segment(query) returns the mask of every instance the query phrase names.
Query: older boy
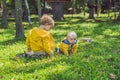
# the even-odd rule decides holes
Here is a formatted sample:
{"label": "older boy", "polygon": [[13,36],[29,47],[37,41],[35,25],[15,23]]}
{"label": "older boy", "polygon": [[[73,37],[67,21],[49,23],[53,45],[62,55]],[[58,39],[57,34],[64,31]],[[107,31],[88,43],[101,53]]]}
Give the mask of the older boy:
{"label": "older boy", "polygon": [[51,17],[47,15],[43,15],[41,18],[41,23],[40,27],[31,29],[29,32],[27,36],[26,43],[28,51],[27,50],[27,55],[30,56],[34,56],[32,57],[36,56],[45,55],[49,55],[51,58],[53,55],[53,48],[54,50],[56,46],[53,38],[51,33],[48,31],[51,30],[54,26],[54,21]]}

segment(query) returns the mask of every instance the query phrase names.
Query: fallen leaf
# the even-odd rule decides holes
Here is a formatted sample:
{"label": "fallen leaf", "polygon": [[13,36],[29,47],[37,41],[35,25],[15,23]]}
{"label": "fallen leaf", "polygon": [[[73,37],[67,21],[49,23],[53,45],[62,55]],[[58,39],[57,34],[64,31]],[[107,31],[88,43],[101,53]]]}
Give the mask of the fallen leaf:
{"label": "fallen leaf", "polygon": [[110,73],[109,77],[111,77],[109,78],[113,80],[117,78],[115,74],[111,73]]}

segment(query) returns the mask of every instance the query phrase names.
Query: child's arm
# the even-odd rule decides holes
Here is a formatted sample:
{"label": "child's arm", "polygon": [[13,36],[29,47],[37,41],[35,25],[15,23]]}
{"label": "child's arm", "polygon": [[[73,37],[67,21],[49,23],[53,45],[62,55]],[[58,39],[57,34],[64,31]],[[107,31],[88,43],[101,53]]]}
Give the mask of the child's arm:
{"label": "child's arm", "polygon": [[64,55],[65,54],[67,57],[68,55],[68,45],[62,42],[61,41],[60,47],[61,53],[62,51]]}
{"label": "child's arm", "polygon": [[49,39],[50,41],[49,37],[44,37],[43,42],[42,40],[43,45],[43,49],[50,57],[53,56],[53,50],[52,52],[50,43]]}
{"label": "child's arm", "polygon": [[27,50],[26,54],[31,55],[33,54],[33,52],[30,45],[30,33],[29,33],[26,39]]}
{"label": "child's arm", "polygon": [[78,48],[78,44],[75,44],[73,47],[73,54],[76,54]]}
{"label": "child's arm", "polygon": [[33,50],[30,48],[28,48],[27,51],[30,52]]}
{"label": "child's arm", "polygon": [[68,55],[68,50],[64,50],[63,54],[64,53],[67,57]]}
{"label": "child's arm", "polygon": [[27,36],[26,41],[27,51],[30,52],[31,51],[30,42],[30,32]]}

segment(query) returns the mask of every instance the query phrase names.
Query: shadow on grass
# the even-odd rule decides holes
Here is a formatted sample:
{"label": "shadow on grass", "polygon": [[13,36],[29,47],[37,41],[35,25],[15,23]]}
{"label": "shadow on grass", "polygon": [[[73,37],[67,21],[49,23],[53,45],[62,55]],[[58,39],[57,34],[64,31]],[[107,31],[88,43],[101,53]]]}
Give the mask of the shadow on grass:
{"label": "shadow on grass", "polygon": [[[9,67],[9,70],[5,71],[9,74],[9,73],[13,73],[13,75],[15,71],[18,74],[22,73],[26,74],[30,74],[32,73],[36,75],[31,75],[31,78],[38,79],[42,79],[42,77],[45,77],[46,80],[79,80],[79,79],[81,80],[88,79],[92,76],[94,77],[92,78],[96,77],[96,75],[91,75],[92,71],[93,73],[96,72],[97,72],[101,75],[97,77],[101,77],[105,74],[102,75],[102,73],[101,69],[107,69],[104,66],[100,68],[99,65],[104,64],[104,60],[99,60],[99,59],[98,57],[98,61],[95,56],[97,55],[91,56],[91,54],[79,54],[75,56],[67,56],[69,57],[63,56],[59,56],[61,55],[55,56],[56,59],[45,58],[43,59],[47,61],[43,61],[38,59],[29,59],[24,58],[24,60],[22,57],[21,62],[23,61],[25,65],[26,64],[30,64],[25,66],[20,66],[16,68]],[[92,64],[95,59],[94,67],[93,65],[94,64]],[[96,67],[99,67],[99,69],[96,69]],[[18,60],[16,59],[15,61],[17,62]],[[34,60],[34,64],[32,63]],[[88,60],[90,61],[87,61]]]}
{"label": "shadow on grass", "polygon": [[[10,58],[11,61],[15,61],[13,62],[16,63],[17,66],[15,67],[11,67],[9,66],[5,67],[6,69],[5,73],[12,74],[18,74],[18,75],[23,73],[26,74],[34,74],[30,76],[32,77],[30,78],[38,79],[42,79],[42,77],[45,77],[46,80],[78,80],[89,80],[91,76],[93,79],[97,76],[95,75],[90,75],[93,73],[91,72],[96,73],[96,72],[100,74],[98,77],[100,78],[101,77],[105,75],[103,74],[102,76],[102,73],[101,68],[103,71],[107,67],[98,67],[101,65],[106,64],[105,60],[107,59],[105,58],[98,58],[98,59],[95,57],[102,56],[106,57],[105,56],[106,53],[106,56],[110,55],[111,52],[110,51],[106,51],[109,46],[105,46],[107,45],[105,43],[104,45],[98,42],[94,42],[91,44],[89,44],[85,46],[85,51],[83,51],[83,54],[79,53],[77,54],[79,55],[73,56],[71,54],[71,56],[57,55],[56,54],[55,59],[45,58],[41,59],[29,58]],[[119,66],[118,68],[117,64],[113,66],[117,66],[117,68],[116,67],[113,69],[116,69],[120,68]],[[104,48],[105,51],[103,51],[102,48]],[[107,58],[108,60],[112,58]],[[108,69],[112,69],[108,67],[107,68]],[[105,55],[103,52],[106,52]],[[104,71],[105,73],[108,71]],[[24,64],[26,66],[23,66]],[[20,77],[22,76],[17,76]],[[93,63],[94,61],[94,65]],[[108,62],[107,64],[109,64]],[[23,65],[21,65],[22,63]],[[26,77],[25,75],[24,77]],[[96,68],[97,67],[99,68]]]}
{"label": "shadow on grass", "polygon": [[[5,72],[9,73],[7,74],[12,73],[14,73],[15,72],[19,74],[20,73],[28,74],[31,73],[35,73],[35,72],[37,73],[36,78],[36,79],[40,79],[40,75],[44,76],[41,74],[46,73],[46,79],[51,80],[57,79],[57,78],[61,80],[65,79],[66,80],[71,80],[72,77],[72,80],[74,80],[73,77],[74,76],[77,74],[75,74],[67,75],[70,70],[75,70],[74,67],[73,68],[71,64],[72,64],[76,63],[75,59],[76,61],[75,57],[69,56],[70,57],[58,56],[60,57],[62,58],[52,59],[54,60],[47,58],[43,58],[47,60],[44,62],[40,62],[42,61],[38,59],[20,59],[25,62],[23,63],[25,64],[29,64],[31,65],[27,66],[21,67],[20,66],[16,68],[9,67],[11,68]],[[32,64],[31,64],[30,63],[34,61],[38,61],[39,60],[39,62]],[[46,69],[49,69],[53,72],[46,72]],[[76,77],[75,79],[78,79],[79,76],[77,76],[81,73],[78,73]],[[66,73],[65,77],[64,75],[63,77],[63,73]],[[80,61],[77,61],[78,65],[79,64],[78,62]],[[79,56],[79,60],[81,59]],[[14,60],[14,61],[18,61],[16,60],[18,59]],[[41,72],[43,70],[45,71]],[[32,77],[34,77],[33,75]],[[40,73],[39,72],[40,70]]]}
{"label": "shadow on grass", "polygon": [[[103,23],[105,22],[101,23],[99,23],[98,26],[94,27],[93,34],[100,35],[104,35],[104,36],[112,34],[110,33],[114,33],[118,32],[119,34],[119,27],[120,23],[112,21],[112,22]],[[114,37],[119,38],[120,37],[120,35],[119,37],[120,33],[119,35],[117,33],[116,36],[112,36],[112,35],[108,37],[113,37],[116,38]],[[105,31],[106,33],[107,34],[104,33]]]}
{"label": "shadow on grass", "polygon": [[21,37],[17,38],[14,38],[9,40],[3,41],[0,42],[0,45],[7,45],[5,46],[9,45],[12,45],[16,43],[17,42],[21,42],[25,41],[26,38],[22,38]]}
{"label": "shadow on grass", "polygon": [[[107,74],[109,71],[106,70],[111,70],[111,69],[114,69],[113,72],[115,69],[118,70],[120,67],[113,67],[111,68],[108,66],[107,65],[109,65],[109,63],[107,63],[104,61],[104,58],[99,58],[97,59],[97,56],[102,56],[103,57],[111,55],[111,52],[112,50],[111,49],[116,49],[116,48],[119,49],[119,45],[116,46],[116,44],[118,44],[119,42],[115,42],[115,40],[110,40],[107,42],[107,40],[105,40],[106,41],[106,43],[103,43],[101,44],[102,40],[101,40],[101,42],[98,41],[97,42],[93,42],[92,45],[88,45],[85,47],[86,49],[84,49],[84,51],[83,51],[85,54],[81,55],[81,54],[79,54],[76,56],[75,57],[68,56],[68,57],[60,56],[59,57],[55,56],[56,59],[51,60],[51,59],[48,58],[43,58],[46,59],[46,61],[43,61],[38,59],[29,59],[29,58],[16,59],[16,58],[9,59],[11,60],[14,61],[13,63],[15,62],[16,63],[16,65],[19,65],[15,67],[11,67],[9,65],[7,67],[5,67],[5,73],[7,73],[7,74],[16,74],[19,75],[20,74],[20,75],[24,73],[25,74],[33,73],[33,75],[31,75],[31,77],[35,78],[35,79],[41,79],[41,76],[45,76],[46,79],[48,79],[48,80],[89,80],[90,78],[93,78],[94,79],[97,76],[97,78],[96,79],[99,77],[100,80],[100,77],[106,77],[105,75],[107,75]],[[104,21],[101,23],[101,21],[98,21],[98,23],[99,25],[94,28],[93,33],[92,33],[94,36],[101,35],[105,36],[105,39],[114,37],[114,36],[108,36],[103,35],[103,33],[102,33],[105,29],[109,29],[109,28],[112,29],[113,31],[119,28],[113,27],[113,25],[119,25],[119,23],[116,23],[115,24],[111,22],[108,22],[107,23],[105,22]],[[20,41],[22,40],[12,39],[12,40],[3,41],[3,44],[5,44],[5,45],[11,45],[14,44],[15,42]],[[58,33],[57,31],[56,33],[53,34],[55,37],[59,38],[65,35],[64,33],[64,30],[62,34]],[[82,20],[77,20],[77,21],[73,22],[73,24],[79,23],[78,24],[81,23],[85,21],[82,21]],[[64,22],[65,24],[68,23],[69,20],[66,20],[66,22],[63,21],[63,22],[57,23],[58,26],[60,24],[62,25]],[[56,28],[57,29],[65,30],[65,29],[69,29],[68,25],[67,27]],[[119,73],[116,71],[116,74],[118,74],[118,77],[120,80]],[[118,38],[119,38],[119,36],[115,36],[115,38],[117,38],[118,39],[117,41],[119,40]],[[108,58],[108,60],[111,60],[111,58]],[[25,65],[25,66],[20,65],[22,64],[23,61],[23,65]],[[98,77],[96,73],[98,73],[99,76]],[[105,24],[107,24],[107,26],[104,26]],[[107,67],[104,66],[104,63]],[[79,17],[76,18],[79,19]],[[94,56],[91,56],[91,55],[94,55]],[[96,75],[93,75],[93,74],[96,74]],[[18,76],[18,77],[21,77],[21,76]],[[107,76],[107,79],[108,79],[108,76]],[[112,66],[111,64],[110,66]],[[94,73],[92,74],[92,72]]]}

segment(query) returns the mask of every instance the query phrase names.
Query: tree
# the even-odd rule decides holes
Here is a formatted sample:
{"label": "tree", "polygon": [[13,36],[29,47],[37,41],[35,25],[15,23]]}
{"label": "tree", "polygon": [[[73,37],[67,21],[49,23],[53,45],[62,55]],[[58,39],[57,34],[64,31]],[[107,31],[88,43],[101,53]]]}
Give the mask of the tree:
{"label": "tree", "polygon": [[22,0],[15,0],[15,9],[16,13],[15,11],[16,15],[16,36],[14,37],[19,38],[17,37],[24,38],[25,37],[24,33],[24,29],[22,23]]}
{"label": "tree", "polygon": [[101,11],[101,2],[102,4],[101,0],[96,0],[96,10],[97,16],[99,16]]}
{"label": "tree", "polygon": [[[85,15],[85,9],[87,1],[88,0],[80,0],[82,1],[76,0],[76,4],[74,5],[78,6],[79,4],[79,13],[80,11],[83,12],[84,17]],[[76,10],[78,10],[77,8]]]}
{"label": "tree", "polygon": [[88,19],[94,19],[94,12],[95,4],[95,0],[88,0],[87,7],[88,5],[89,11],[89,15]]}
{"label": "tree", "polygon": [[37,4],[38,2],[38,14],[39,18],[38,16],[39,22],[39,26],[41,22],[40,20],[41,16],[41,0],[38,0]]}
{"label": "tree", "polygon": [[120,0],[118,0],[116,3],[118,7],[119,13],[118,17],[117,18],[118,21],[120,21]]}
{"label": "tree", "polygon": [[1,6],[2,4],[2,25],[6,28],[8,26],[7,15],[7,11],[6,0],[2,0],[1,4],[2,2]]}
{"label": "tree", "polygon": [[54,20],[63,20],[64,18],[64,11],[63,2],[54,2],[53,5],[53,16]]}
{"label": "tree", "polygon": [[27,11],[28,15],[27,16],[27,21],[28,19],[30,26],[32,24],[30,16],[30,12],[28,2],[29,1],[25,0],[25,4]]}

